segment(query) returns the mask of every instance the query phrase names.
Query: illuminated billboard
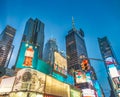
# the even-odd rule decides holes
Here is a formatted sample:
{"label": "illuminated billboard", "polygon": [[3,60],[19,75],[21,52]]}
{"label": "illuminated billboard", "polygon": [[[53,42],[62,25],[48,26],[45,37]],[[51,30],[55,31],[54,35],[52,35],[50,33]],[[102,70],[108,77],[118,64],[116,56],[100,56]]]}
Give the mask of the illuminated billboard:
{"label": "illuminated billboard", "polygon": [[24,68],[28,67],[32,68],[36,68],[38,56],[38,47],[32,44],[29,44],[25,42],[22,42],[20,48],[16,63],[16,68]]}
{"label": "illuminated billboard", "polygon": [[70,97],[70,91],[69,93],[70,89],[70,86],[67,84],[61,82],[53,78],[54,77],[47,76],[46,79],[46,85],[45,90],[45,94],[50,94],[57,95],[54,97],[60,97],[58,96],[63,97]]}
{"label": "illuminated billboard", "polygon": [[116,77],[112,79],[114,83],[116,89],[120,88],[120,77]]}
{"label": "illuminated billboard", "polygon": [[120,76],[119,75],[117,68],[113,65],[112,64],[110,68],[109,66],[109,73],[111,77],[112,78]]}
{"label": "illuminated billboard", "polygon": [[59,53],[58,52],[54,52],[54,71],[56,71],[62,74],[67,75],[67,60]]}
{"label": "illuminated billboard", "polygon": [[86,74],[86,78],[87,82],[91,84],[92,85],[93,85],[91,77],[90,72],[87,72]]}
{"label": "illuminated billboard", "polygon": [[95,91],[91,89],[82,89],[82,91],[83,97],[97,97],[95,95]]}
{"label": "illuminated billboard", "polygon": [[87,82],[86,76],[85,73],[84,73],[80,71],[75,71],[75,76],[76,82],[77,84]]}
{"label": "illuminated billboard", "polygon": [[116,64],[115,59],[113,57],[109,57],[105,59],[105,62],[107,65]]}
{"label": "illuminated billboard", "polygon": [[32,97],[43,97],[43,95],[38,93],[30,92],[22,92],[18,91],[20,92],[13,92],[9,94],[9,97],[29,97],[27,96]]}
{"label": "illuminated billboard", "polygon": [[15,79],[15,77],[10,77],[8,78],[2,79],[0,87],[0,94],[7,92],[5,93],[9,92],[8,93],[12,91],[12,89]]}
{"label": "illuminated billboard", "polygon": [[28,68],[24,68],[26,69],[23,69],[19,71],[18,71],[14,85],[13,91],[21,91],[19,90],[33,91],[37,92],[42,93],[44,92],[45,80],[45,74],[42,73],[35,70]]}
{"label": "illuminated billboard", "polygon": [[75,89],[70,89],[70,94],[71,96],[69,97],[81,97],[81,95],[80,91],[74,90]]}

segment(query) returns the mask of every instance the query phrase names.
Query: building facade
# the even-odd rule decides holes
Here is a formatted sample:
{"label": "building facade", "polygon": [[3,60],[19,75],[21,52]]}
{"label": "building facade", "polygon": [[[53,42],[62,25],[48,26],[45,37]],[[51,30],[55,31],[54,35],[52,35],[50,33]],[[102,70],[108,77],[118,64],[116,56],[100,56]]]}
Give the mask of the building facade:
{"label": "building facade", "polygon": [[54,51],[58,51],[58,47],[56,41],[56,39],[49,39],[45,45],[44,51],[43,58],[44,61],[50,64],[53,64],[53,59]]}
{"label": "building facade", "polygon": [[109,97],[117,97],[117,93],[114,91],[116,91],[115,88],[114,80],[112,79],[114,79],[110,74],[112,71],[113,73],[116,77],[114,78],[118,78],[116,74],[114,73],[117,72],[117,68],[116,71],[110,70],[113,69],[109,67],[113,65],[113,66],[115,69],[118,63],[117,59],[111,45],[107,37],[102,37],[104,38],[98,38],[99,49],[100,49],[101,54],[102,58],[104,61],[106,69],[108,76],[108,81],[110,85],[111,91],[111,96]]}
{"label": "building facade", "polygon": [[118,62],[114,52],[110,43],[107,37],[102,37],[104,38],[98,38],[98,41],[100,50],[102,57],[104,60],[108,57],[113,57],[115,60],[116,64],[118,64]]}
{"label": "building facade", "polygon": [[79,58],[82,56],[88,57],[86,48],[84,38],[84,33],[81,28],[79,31],[78,31],[74,29],[71,29],[68,33],[68,35],[66,37],[66,48],[67,60],[68,68],[68,72],[72,71],[70,70],[72,69],[76,70],[81,69],[80,64],[82,60],[82,59]]}
{"label": "building facade", "polygon": [[26,23],[26,24],[23,36],[22,41],[33,44],[37,46],[39,46],[39,58],[42,59],[43,52],[44,40],[44,23],[42,22],[38,19],[36,18],[34,21],[31,17]]}
{"label": "building facade", "polygon": [[3,31],[0,36],[0,66],[4,67],[8,67],[8,66],[11,56],[14,46],[12,45],[14,37],[15,37],[15,34],[16,30],[12,27],[8,25],[7,25],[5,29]]}

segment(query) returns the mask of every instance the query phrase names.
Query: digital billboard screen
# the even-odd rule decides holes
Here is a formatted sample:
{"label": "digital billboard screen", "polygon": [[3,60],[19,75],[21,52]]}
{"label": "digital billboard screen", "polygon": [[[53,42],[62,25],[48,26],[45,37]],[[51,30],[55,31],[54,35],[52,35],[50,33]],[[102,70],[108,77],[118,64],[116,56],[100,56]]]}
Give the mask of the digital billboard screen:
{"label": "digital billboard screen", "polygon": [[45,74],[42,73],[30,68],[26,68],[24,69],[20,69],[22,70],[18,71],[14,85],[13,91],[18,91],[22,90],[33,91],[43,93],[44,92],[45,80]]}
{"label": "digital billboard screen", "polygon": [[33,68],[37,68],[37,64],[38,54],[38,47],[32,44],[29,44],[25,42],[22,42],[20,48],[17,58],[16,64],[16,68],[27,68],[28,67]]}
{"label": "digital billboard screen", "polygon": [[120,76],[119,75],[117,68],[113,65],[112,64],[110,68],[109,66],[109,73],[111,77],[112,78]]}
{"label": "digital billboard screen", "polygon": [[81,97],[81,95],[80,91],[74,90],[75,89],[70,89],[70,93],[71,97]]}
{"label": "digital billboard screen", "polygon": [[63,57],[60,53],[56,52],[54,52],[54,71],[56,71],[62,74],[67,75],[67,62],[66,58]]}
{"label": "digital billboard screen", "polygon": [[75,71],[75,76],[76,82],[77,84],[87,82],[86,76],[85,73],[84,73],[80,71]]}
{"label": "digital billboard screen", "polygon": [[116,64],[115,59],[113,57],[109,57],[105,59],[105,62],[107,65]]}

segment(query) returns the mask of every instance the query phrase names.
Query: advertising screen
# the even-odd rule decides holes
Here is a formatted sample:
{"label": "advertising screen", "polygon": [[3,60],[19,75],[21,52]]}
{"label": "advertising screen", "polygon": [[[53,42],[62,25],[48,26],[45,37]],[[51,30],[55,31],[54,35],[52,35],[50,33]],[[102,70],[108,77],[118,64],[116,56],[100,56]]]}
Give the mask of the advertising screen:
{"label": "advertising screen", "polygon": [[110,68],[109,66],[109,71],[110,75],[112,78],[120,76],[119,75],[117,69],[113,64]]}
{"label": "advertising screen", "polygon": [[87,72],[86,74],[86,78],[87,82],[91,84],[92,85],[93,85],[91,77],[90,72]]}
{"label": "advertising screen", "polygon": [[113,57],[109,57],[105,59],[105,62],[107,65],[116,64],[115,59]]}
{"label": "advertising screen", "polygon": [[23,69],[19,71],[18,71],[14,85],[13,91],[17,91],[21,90],[32,91],[43,93],[44,92],[45,80],[45,74],[42,73],[35,70],[28,68],[24,68],[26,69]]}
{"label": "advertising screen", "polygon": [[58,52],[54,52],[54,70],[62,74],[67,75],[67,62],[65,58],[59,53]]}
{"label": "advertising screen", "polygon": [[55,97],[60,97],[58,96],[65,97],[70,97],[70,92],[69,94],[70,89],[69,85],[59,81],[49,76],[47,76],[46,79],[46,85],[45,90],[45,94],[52,94],[57,96]]}
{"label": "advertising screen", "polygon": [[95,95],[94,90],[90,89],[82,89],[82,91],[83,97],[95,97]]}
{"label": "advertising screen", "polygon": [[116,88],[120,88],[120,77],[116,77],[112,79],[114,83]]}
{"label": "advertising screen", "polygon": [[38,47],[32,44],[29,44],[25,42],[22,42],[20,48],[16,63],[16,68],[26,68],[27,67],[36,68],[38,56]]}
{"label": "advertising screen", "polygon": [[13,91],[12,90],[13,85],[15,80],[15,77],[11,77],[3,79],[2,79],[0,87],[0,93],[9,92]]}
{"label": "advertising screen", "polygon": [[84,73],[80,71],[75,71],[75,75],[76,79],[75,77],[76,81],[77,84],[87,82],[86,76],[85,73]]}
{"label": "advertising screen", "polygon": [[79,91],[72,89],[71,88],[70,93],[71,97],[81,97],[81,95],[80,91]]}

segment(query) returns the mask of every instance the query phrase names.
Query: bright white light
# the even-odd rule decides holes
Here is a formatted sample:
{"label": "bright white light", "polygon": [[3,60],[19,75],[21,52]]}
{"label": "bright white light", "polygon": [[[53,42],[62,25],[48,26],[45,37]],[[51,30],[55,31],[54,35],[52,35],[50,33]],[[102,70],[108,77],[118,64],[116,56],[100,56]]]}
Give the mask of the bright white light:
{"label": "bright white light", "polygon": [[19,97],[23,95],[23,92],[19,92],[17,93],[18,97]]}
{"label": "bright white light", "polygon": [[43,95],[39,94],[38,93],[36,97],[43,97]]}

